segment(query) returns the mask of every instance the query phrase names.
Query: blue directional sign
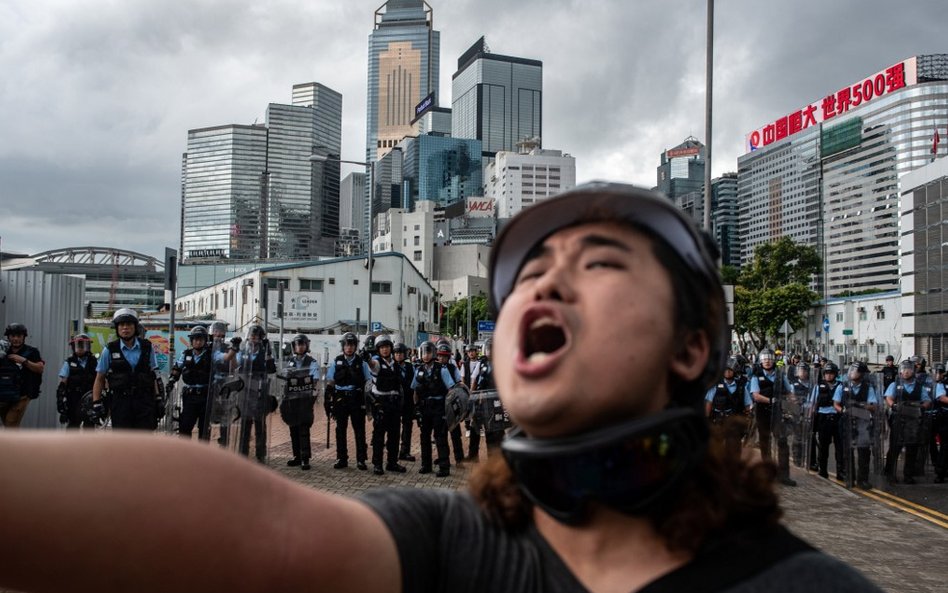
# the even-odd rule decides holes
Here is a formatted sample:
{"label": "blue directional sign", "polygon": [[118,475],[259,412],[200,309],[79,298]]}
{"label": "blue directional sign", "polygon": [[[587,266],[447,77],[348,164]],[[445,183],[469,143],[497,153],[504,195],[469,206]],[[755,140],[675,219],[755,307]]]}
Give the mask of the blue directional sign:
{"label": "blue directional sign", "polygon": [[370,331],[380,331],[384,328],[381,322],[373,322],[372,325],[372,330]]}
{"label": "blue directional sign", "polygon": [[828,333],[830,329],[830,323],[829,318],[828,316],[824,316],[823,321],[823,331]]}
{"label": "blue directional sign", "polygon": [[495,332],[495,322],[493,321],[479,320],[477,324],[477,328],[478,332]]}

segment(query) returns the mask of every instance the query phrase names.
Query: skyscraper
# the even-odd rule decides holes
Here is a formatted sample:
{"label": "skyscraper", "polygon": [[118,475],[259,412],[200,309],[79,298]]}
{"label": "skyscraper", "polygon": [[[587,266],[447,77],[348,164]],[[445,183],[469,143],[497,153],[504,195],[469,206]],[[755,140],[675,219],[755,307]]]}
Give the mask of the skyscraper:
{"label": "skyscraper", "polygon": [[294,105],[272,103],[267,108],[267,125],[229,125],[190,130],[188,134],[188,152],[184,155],[182,178],[182,261],[205,261],[271,259],[304,259],[322,255],[333,256],[339,227],[339,161],[314,162],[309,159],[313,154],[338,155],[341,143],[341,95],[317,82],[293,86]]}
{"label": "skyscraper", "polygon": [[484,37],[480,37],[458,60],[458,69],[452,79],[452,137],[481,140],[484,156],[493,157],[499,151],[518,152],[517,144],[526,138],[542,138],[542,61],[490,53]]}
{"label": "skyscraper", "polygon": [[421,0],[388,0],[375,14],[375,27],[369,38],[366,161],[373,162],[390,150],[404,137],[413,134],[414,107],[429,94],[437,91],[439,82],[440,32],[433,30],[433,12],[429,4]]}
{"label": "skyscraper", "polygon": [[662,152],[660,165],[657,169],[657,185],[654,189],[666,195],[674,201],[688,193],[703,191],[705,156],[704,145],[694,137],[688,137],[680,144],[671,149]]}

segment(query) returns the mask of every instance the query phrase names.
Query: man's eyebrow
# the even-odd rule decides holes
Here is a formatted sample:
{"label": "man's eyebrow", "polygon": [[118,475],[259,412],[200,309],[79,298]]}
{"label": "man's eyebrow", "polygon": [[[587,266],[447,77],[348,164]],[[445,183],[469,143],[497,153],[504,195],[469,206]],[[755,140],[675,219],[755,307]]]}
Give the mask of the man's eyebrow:
{"label": "man's eyebrow", "polygon": [[549,255],[552,250],[544,243],[542,242],[535,245],[529,250],[524,258],[522,266],[533,260]]}
{"label": "man's eyebrow", "polygon": [[631,247],[619,240],[606,236],[594,234],[590,234],[583,237],[580,242],[583,247],[598,247],[602,246],[615,248],[624,252],[631,253],[632,251]]}

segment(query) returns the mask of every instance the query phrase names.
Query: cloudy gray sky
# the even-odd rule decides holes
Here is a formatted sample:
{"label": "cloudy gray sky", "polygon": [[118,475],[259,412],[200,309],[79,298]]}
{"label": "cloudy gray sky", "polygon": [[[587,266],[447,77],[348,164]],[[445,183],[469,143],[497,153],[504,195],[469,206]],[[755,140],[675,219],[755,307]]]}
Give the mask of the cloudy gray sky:
{"label": "cloudy gray sky", "polygon": [[[318,81],[343,93],[343,157],[360,160],[364,150],[367,58],[367,41],[380,0],[122,0],[0,0],[0,234],[3,250],[28,253],[74,245],[116,246],[155,255],[178,244],[181,158],[189,129],[231,123],[263,122],[268,102],[289,103],[293,83]],[[544,61],[544,147],[562,149],[576,157],[578,181],[601,178],[653,186],[660,152],[693,135],[704,141],[705,0],[429,0],[441,38],[441,105],[450,106],[450,81],[459,55],[482,34],[494,52]],[[944,0],[720,0],[716,2],[714,174],[735,170],[746,132],[914,54],[948,52],[948,3]]]}

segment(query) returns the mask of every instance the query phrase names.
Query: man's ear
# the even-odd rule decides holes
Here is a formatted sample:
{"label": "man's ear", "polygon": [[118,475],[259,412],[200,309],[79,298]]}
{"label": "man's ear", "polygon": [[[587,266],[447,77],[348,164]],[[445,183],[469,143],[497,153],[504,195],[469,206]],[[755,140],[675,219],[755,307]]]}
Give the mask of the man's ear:
{"label": "man's ear", "polygon": [[706,368],[710,354],[710,342],[705,331],[688,331],[683,338],[681,347],[670,362],[670,370],[684,381],[688,382],[698,379]]}

